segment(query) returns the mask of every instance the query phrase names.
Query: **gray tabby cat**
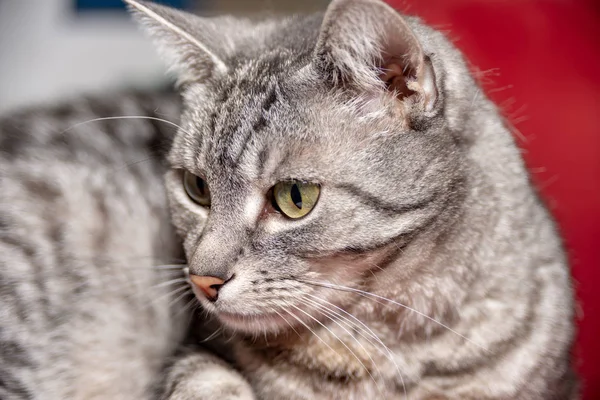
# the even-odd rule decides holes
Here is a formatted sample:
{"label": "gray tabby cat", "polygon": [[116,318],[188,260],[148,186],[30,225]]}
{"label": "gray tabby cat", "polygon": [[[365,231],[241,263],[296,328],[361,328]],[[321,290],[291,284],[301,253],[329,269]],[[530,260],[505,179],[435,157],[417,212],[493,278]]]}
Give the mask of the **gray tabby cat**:
{"label": "gray tabby cat", "polygon": [[[177,103],[168,97],[110,99],[108,109],[96,100],[74,104],[74,108],[18,115],[2,122],[1,201],[0,398],[90,398],[125,399],[150,398],[156,390],[166,399],[476,399],[575,399],[578,393],[569,357],[573,335],[573,303],[569,272],[554,224],[530,185],[521,157],[493,104],[480,93],[461,56],[443,35],[375,0],[334,0],[324,15],[255,22],[225,17],[206,19],[145,2],[127,0],[136,17],[146,27],[177,72],[184,106],[176,135],[154,119],[103,120],[69,127],[79,122],[107,116],[136,115],[176,121]],[[182,239],[190,287],[206,312],[217,317],[228,336],[237,371],[203,349],[174,350],[185,334],[186,304],[178,300],[188,292],[157,294],[156,290],[184,279],[164,273],[179,256],[177,236]],[[168,140],[167,167],[152,153]],[[166,196],[159,177],[166,171]],[[167,196],[175,232],[170,229]]]}
{"label": "gray tabby cat", "polygon": [[181,126],[168,157],[171,167],[166,179],[173,220],[184,245],[191,280],[202,306],[243,339],[235,342],[237,364],[261,399],[367,398],[538,399],[575,397],[575,387],[570,364],[573,310],[569,273],[554,225],[530,185],[521,157],[495,107],[479,91],[458,51],[440,34],[413,18],[404,18],[380,0],[334,0],[323,15],[257,23],[227,18],[207,20],[144,2],[129,0],[131,8],[179,73],[185,107]]}

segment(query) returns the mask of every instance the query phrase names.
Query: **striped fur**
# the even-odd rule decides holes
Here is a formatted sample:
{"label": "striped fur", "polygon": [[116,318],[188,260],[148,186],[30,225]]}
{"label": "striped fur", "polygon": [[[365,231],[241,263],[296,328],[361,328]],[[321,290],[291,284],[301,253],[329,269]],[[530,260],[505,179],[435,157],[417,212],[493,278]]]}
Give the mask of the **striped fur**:
{"label": "striped fur", "polygon": [[[526,399],[573,398],[577,392],[569,357],[573,335],[573,303],[568,266],[553,222],[531,186],[521,156],[494,105],[480,93],[459,52],[440,34],[414,18],[402,17],[379,0],[334,0],[324,15],[257,22],[205,19],[136,0],[128,0],[137,16],[185,79],[183,125],[168,156],[172,168],[166,180],[174,224],[183,239],[190,274],[218,277],[226,282],[214,303],[198,296],[207,311],[220,319],[226,330],[236,333],[236,361],[261,399],[369,398]],[[290,220],[268,211],[269,191],[277,182],[293,179],[319,183],[322,191],[315,209],[303,219]],[[200,207],[187,197],[181,183],[184,169],[205,179],[211,191],[211,209]],[[226,68],[215,67],[202,46],[191,44],[139,8],[139,4],[206,42]]]}
{"label": "striped fur", "polygon": [[3,117],[0,121],[0,222],[0,399],[128,399],[149,397],[157,374],[173,351],[181,332],[169,311],[169,297],[159,297],[167,291],[151,288],[173,273],[152,269],[155,265],[175,263],[179,254],[177,240],[169,225],[162,180],[164,154],[174,134],[173,127],[156,121],[135,119],[84,122],[95,118],[128,115],[152,116],[178,122],[179,100],[175,95],[131,93],[105,98],[82,98],[57,106],[27,110]]}
{"label": "striped fur", "polygon": [[[378,0],[333,0],[325,14],[253,21],[224,17],[206,19],[141,1],[126,1],[178,73],[184,107],[167,95],[120,94],[111,99],[81,99],[67,105],[9,116],[0,122],[1,159],[0,218],[2,261],[0,292],[0,398],[161,398],[175,400],[210,398],[279,400],[283,399],[562,399],[577,398],[577,387],[570,360],[573,331],[573,300],[568,266],[554,223],[533,189],[519,153],[495,106],[482,95],[459,53],[444,36],[414,18],[401,16]],[[231,366],[197,347],[203,334],[193,330],[184,338],[185,306],[177,300],[192,293],[185,285],[172,297],[164,286],[183,271],[167,277],[152,266],[176,263],[179,256],[187,259],[184,272],[227,279],[215,303],[197,296],[207,314],[216,317],[226,340],[215,349],[231,357]],[[293,179],[321,184],[320,198],[312,212],[300,220],[287,219],[270,208],[269,192],[276,183]],[[211,190],[211,208],[199,207],[186,194],[182,182],[184,170],[204,178]],[[151,119],[105,120],[75,125],[91,118],[119,115],[143,115],[178,122],[179,130]],[[193,327],[201,331],[209,327],[201,321]]]}

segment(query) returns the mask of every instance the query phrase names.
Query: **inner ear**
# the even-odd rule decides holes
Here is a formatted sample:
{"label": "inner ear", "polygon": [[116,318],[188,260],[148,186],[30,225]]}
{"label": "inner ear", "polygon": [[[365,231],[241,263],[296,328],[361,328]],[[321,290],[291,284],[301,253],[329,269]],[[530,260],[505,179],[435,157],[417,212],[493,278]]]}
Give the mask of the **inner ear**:
{"label": "inner ear", "polygon": [[431,110],[437,98],[437,90],[431,60],[424,53],[415,35],[403,22],[396,25],[396,34],[390,33],[382,40],[383,44],[378,65],[379,78],[385,85],[388,91],[394,94],[398,100],[405,100],[411,97],[422,104],[426,111]]}
{"label": "inner ear", "polygon": [[409,87],[410,80],[415,80],[416,73],[414,68],[399,58],[395,57],[386,61],[380,68],[379,78],[385,83],[387,90],[394,93],[399,100],[401,100],[417,93]]}
{"label": "inner ear", "polygon": [[398,100],[402,100],[412,96],[418,96],[419,101],[423,104],[425,111],[431,111],[434,107],[438,97],[435,73],[430,59],[421,53],[416,65],[412,60],[407,57],[391,57],[384,61],[379,68],[379,79],[383,81],[388,91],[392,92],[396,96]]}

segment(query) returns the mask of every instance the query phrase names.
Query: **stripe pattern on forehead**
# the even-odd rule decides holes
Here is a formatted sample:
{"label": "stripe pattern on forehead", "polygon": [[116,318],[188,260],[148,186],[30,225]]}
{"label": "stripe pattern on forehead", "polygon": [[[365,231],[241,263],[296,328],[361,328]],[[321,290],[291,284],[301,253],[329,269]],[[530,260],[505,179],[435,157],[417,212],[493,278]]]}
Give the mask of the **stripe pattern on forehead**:
{"label": "stripe pattern on forehead", "polygon": [[250,143],[254,142],[256,134],[265,130],[269,123],[269,112],[278,99],[279,92],[276,78],[271,76],[260,77],[254,80],[251,75],[231,81],[222,89],[219,97],[214,105],[214,109],[209,118],[210,139],[207,147],[207,157],[211,165],[232,172],[239,164]]}

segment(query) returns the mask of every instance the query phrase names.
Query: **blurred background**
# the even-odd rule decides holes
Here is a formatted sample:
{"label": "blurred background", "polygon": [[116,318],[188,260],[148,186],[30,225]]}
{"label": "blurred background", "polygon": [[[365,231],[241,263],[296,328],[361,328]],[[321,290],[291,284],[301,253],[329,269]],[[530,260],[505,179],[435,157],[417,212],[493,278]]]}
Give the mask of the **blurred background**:
{"label": "blurred background", "polygon": [[[92,92],[125,86],[134,86],[142,88],[158,85],[165,82],[165,67],[158,58],[155,50],[150,42],[131,21],[121,0],[0,0],[0,113],[20,105],[43,101],[48,101],[83,92]],[[282,1],[278,0],[160,0],[155,2],[196,12],[203,15],[256,12],[262,10],[284,13],[315,10],[326,8],[327,0]]]}
{"label": "blurred background", "polygon": [[[579,332],[576,352],[577,366],[584,379],[585,400],[600,399],[600,288],[600,196],[600,0],[388,0],[391,5],[410,14],[418,15],[435,27],[445,32],[465,54],[486,92],[502,109],[522,150],[533,179],[559,223],[570,258],[579,300],[578,314]],[[128,87],[148,88],[166,83],[164,68],[151,45],[129,20],[119,0],[0,0],[0,114],[22,105],[52,101],[84,92],[88,93]],[[195,11],[204,15],[253,12],[264,10],[275,12],[306,11],[325,8],[328,0],[164,0],[158,2]]]}

